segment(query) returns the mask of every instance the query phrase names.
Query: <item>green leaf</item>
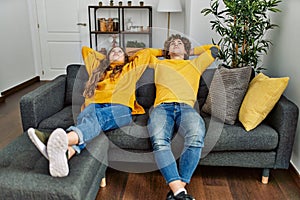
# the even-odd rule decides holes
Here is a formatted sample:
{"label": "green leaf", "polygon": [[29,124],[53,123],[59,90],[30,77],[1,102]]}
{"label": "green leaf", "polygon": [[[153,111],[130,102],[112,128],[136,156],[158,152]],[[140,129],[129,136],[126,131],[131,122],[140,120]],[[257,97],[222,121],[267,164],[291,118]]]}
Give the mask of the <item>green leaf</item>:
{"label": "green leaf", "polygon": [[[257,64],[260,62],[260,58],[263,54],[267,54],[270,46],[272,43],[266,37],[268,31],[278,27],[278,25],[271,23],[270,17],[267,12],[280,12],[279,5],[282,1],[280,0],[210,0],[210,7],[202,9],[201,13],[205,15],[213,15],[215,19],[210,21],[211,28],[219,34],[221,39],[219,39],[218,44],[221,48],[220,53],[220,57],[223,59],[224,63],[233,67],[239,67],[247,65],[253,65],[254,68],[258,68]],[[221,1],[225,4],[225,8],[219,6]],[[213,43],[215,42],[212,38]]]}

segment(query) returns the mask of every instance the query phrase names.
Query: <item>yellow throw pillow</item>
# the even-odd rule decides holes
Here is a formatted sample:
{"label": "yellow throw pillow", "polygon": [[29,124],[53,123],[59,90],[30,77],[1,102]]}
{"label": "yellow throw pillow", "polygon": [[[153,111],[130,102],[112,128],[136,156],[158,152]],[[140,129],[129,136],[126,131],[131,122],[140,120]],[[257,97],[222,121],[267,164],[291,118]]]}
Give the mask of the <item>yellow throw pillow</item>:
{"label": "yellow throw pillow", "polygon": [[273,108],[286,88],[290,77],[276,78],[270,78],[262,73],[260,73],[250,82],[249,87],[243,100],[239,113],[239,120],[243,125],[248,132],[253,129],[261,123],[266,117]]}

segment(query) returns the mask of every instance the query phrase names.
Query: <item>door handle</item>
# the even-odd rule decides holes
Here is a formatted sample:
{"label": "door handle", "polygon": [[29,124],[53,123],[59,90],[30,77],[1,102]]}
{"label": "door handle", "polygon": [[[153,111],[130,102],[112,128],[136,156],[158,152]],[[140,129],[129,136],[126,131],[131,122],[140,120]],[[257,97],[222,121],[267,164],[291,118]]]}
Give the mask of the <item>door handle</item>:
{"label": "door handle", "polygon": [[87,24],[85,23],[77,23],[78,26],[87,26]]}

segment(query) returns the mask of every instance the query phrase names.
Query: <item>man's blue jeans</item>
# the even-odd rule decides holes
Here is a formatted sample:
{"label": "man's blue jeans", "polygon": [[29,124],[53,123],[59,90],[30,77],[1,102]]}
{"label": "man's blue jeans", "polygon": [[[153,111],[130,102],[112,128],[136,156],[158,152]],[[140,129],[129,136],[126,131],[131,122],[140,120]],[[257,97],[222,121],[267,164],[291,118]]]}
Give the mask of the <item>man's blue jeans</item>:
{"label": "man's blue jeans", "polygon": [[[148,129],[154,152],[156,163],[165,179],[168,184],[173,181],[180,180],[188,184],[200,160],[202,147],[204,146],[205,126],[203,119],[191,106],[181,103],[162,103],[152,110],[148,124]],[[176,161],[171,149],[171,141],[176,131],[184,138],[184,146],[179,161],[178,169]]]}
{"label": "man's blue jeans", "polygon": [[127,125],[132,121],[131,109],[126,106],[118,104],[90,104],[78,115],[77,120],[77,125],[69,127],[66,131],[74,131],[78,134],[79,140],[79,144],[73,146],[73,147],[77,153],[80,153],[82,149],[86,147],[86,143],[90,141],[97,136],[103,131],[114,129]]}

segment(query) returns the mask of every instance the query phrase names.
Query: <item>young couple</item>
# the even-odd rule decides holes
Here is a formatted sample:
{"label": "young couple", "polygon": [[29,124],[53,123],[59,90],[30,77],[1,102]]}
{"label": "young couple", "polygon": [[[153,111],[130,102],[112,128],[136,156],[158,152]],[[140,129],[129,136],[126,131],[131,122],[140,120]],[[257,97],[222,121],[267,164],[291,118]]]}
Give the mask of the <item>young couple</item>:
{"label": "young couple", "polygon": [[[96,51],[87,47],[83,47],[82,54],[89,77],[84,92],[85,101],[77,120],[77,124],[68,128],[66,131],[60,128],[54,130],[46,140],[42,139],[46,135],[33,128],[28,129],[28,134],[31,140],[45,157],[49,160],[49,170],[51,175],[55,177],[63,177],[68,175],[69,171],[68,160],[85,148],[86,144],[102,132],[127,125],[131,122],[133,114],[144,114],[144,109],[137,103],[135,95],[136,83],[148,66],[153,67],[155,71],[156,97],[152,111],[149,118],[148,129],[154,152],[156,162],[170,189],[166,199],[194,199],[186,191],[185,186],[189,183],[201,157],[201,150],[204,144],[205,130],[205,125],[202,118],[193,108],[196,98],[201,74],[215,59],[218,53],[218,47],[213,45],[202,46],[191,49],[191,44],[188,39],[179,35],[173,35],[165,41],[164,50],[148,48],[138,51],[130,59],[122,48],[116,47],[110,50],[107,57]],[[184,137],[184,147],[177,166],[176,160],[171,150],[171,143],[175,129]],[[190,53],[200,56],[189,61]],[[162,60],[156,58],[163,55],[166,59]]]}

